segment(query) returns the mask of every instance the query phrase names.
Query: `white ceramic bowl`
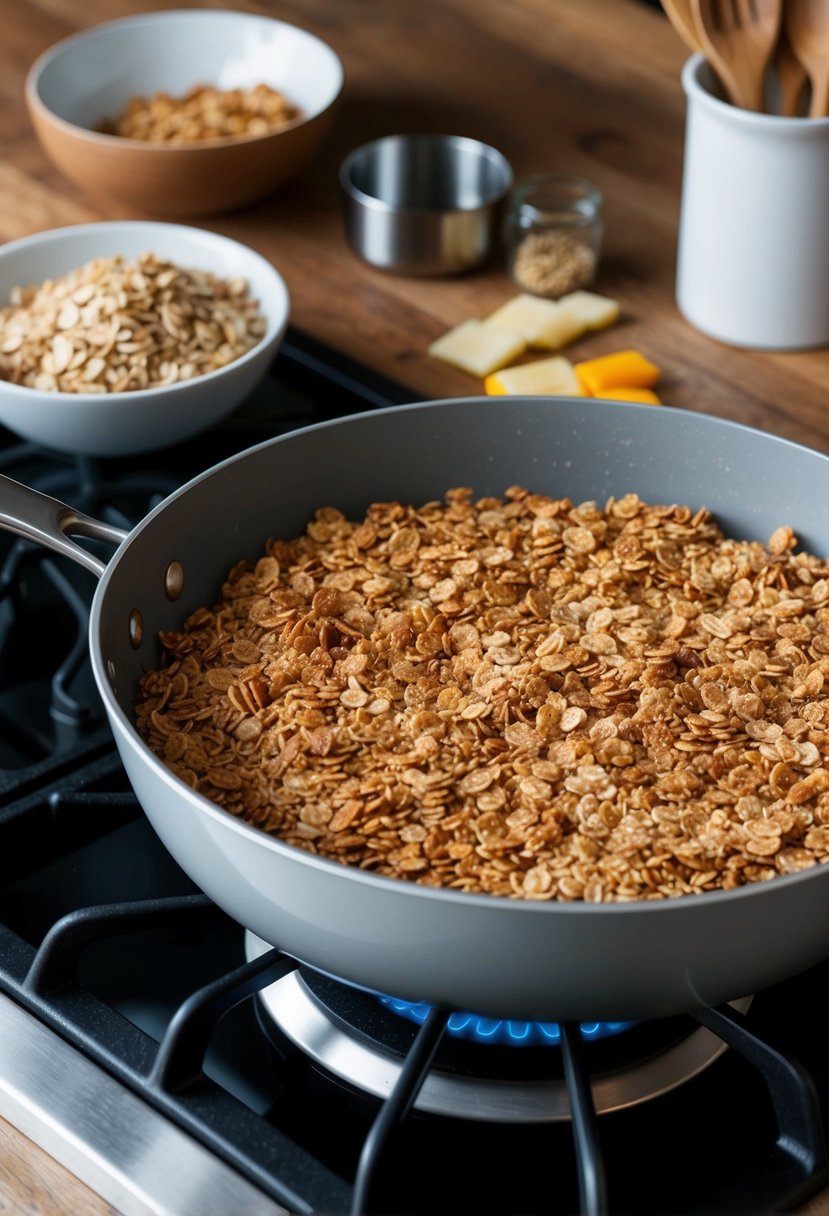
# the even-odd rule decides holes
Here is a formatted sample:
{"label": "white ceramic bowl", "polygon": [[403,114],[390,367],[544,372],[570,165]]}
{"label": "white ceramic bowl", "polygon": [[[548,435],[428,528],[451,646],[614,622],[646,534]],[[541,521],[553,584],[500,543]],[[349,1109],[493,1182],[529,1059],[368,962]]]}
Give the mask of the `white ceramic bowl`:
{"label": "white ceramic bowl", "polygon": [[[25,94],[30,117],[41,145],[60,170],[87,193],[120,199],[150,214],[170,218],[202,215],[249,203],[264,196],[300,170],[314,154],[331,122],[345,80],[342,63],[334,50],[308,30],[262,15],[238,11],[194,9],[144,12],[91,27],[52,46],[33,63],[27,75]],[[261,135],[178,144],[130,139],[102,133],[97,129],[106,119],[114,120],[129,99],[162,91],[177,97],[200,83],[222,89],[249,88],[262,83],[278,90],[301,110],[298,117],[279,130]]]}
{"label": "white ceramic bowl", "polygon": [[200,433],[234,411],[265,375],[285,334],[290,310],[289,292],[279,272],[263,257],[245,245],[215,233],[183,225],[140,221],[94,223],[50,230],[0,246],[0,307],[9,305],[12,287],[39,284],[83,265],[95,257],[121,254],[127,258],[151,251],[184,268],[205,270],[223,278],[243,275],[268,324],[264,337],[253,348],[221,369],[168,386],[106,394],[80,394],[38,390],[0,380],[0,423],[19,436],[57,451],[98,456],[126,456],[167,447]]}

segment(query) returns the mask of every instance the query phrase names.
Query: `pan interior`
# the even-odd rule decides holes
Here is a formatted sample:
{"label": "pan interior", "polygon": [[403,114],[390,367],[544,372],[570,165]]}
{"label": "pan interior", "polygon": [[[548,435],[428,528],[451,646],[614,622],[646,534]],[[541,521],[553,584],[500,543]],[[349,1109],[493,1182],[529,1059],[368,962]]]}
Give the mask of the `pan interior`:
{"label": "pan interior", "polygon": [[[707,416],[626,403],[540,398],[466,398],[396,407],[312,426],[255,447],[214,467],[168,497],[130,536],[113,560],[99,587],[91,633],[96,678],[108,686],[107,663],[115,676],[117,702],[129,726],[139,673],[157,660],[157,632],[178,627],[191,610],[216,601],[226,572],[242,558],[255,563],[269,537],[292,537],[302,532],[316,508],[331,505],[358,519],[372,501],[428,502],[457,486],[471,486],[476,494],[500,496],[513,484],[578,502],[597,501],[633,492],[649,502],[709,507],[729,536],[765,541],[783,523],[795,529],[802,548],[821,555],[829,553],[829,514],[823,509],[829,458],[775,437]],[[164,591],[170,562],[181,563],[184,591],[172,601]],[[145,625],[140,647],[130,645],[124,623],[137,608]]]}

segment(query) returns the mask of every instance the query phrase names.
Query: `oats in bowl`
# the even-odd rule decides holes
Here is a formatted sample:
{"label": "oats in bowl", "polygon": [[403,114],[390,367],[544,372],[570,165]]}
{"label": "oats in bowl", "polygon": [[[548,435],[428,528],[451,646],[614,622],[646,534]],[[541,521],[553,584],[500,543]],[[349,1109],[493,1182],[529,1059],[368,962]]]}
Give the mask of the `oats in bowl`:
{"label": "oats in bowl", "polygon": [[[168,218],[216,214],[263,199],[301,171],[316,154],[334,118],[344,86],[344,67],[335,50],[309,30],[258,13],[204,8],[142,12],[93,25],[48,47],[30,67],[25,84],[25,99],[34,131],[47,157],[88,197],[121,200],[144,214]],[[107,120],[116,122],[129,105],[129,131],[114,133],[101,128]],[[279,114],[284,114],[284,98],[294,112],[288,121],[273,122],[278,112],[269,113],[279,94]],[[208,91],[186,102],[179,100],[201,84],[227,95],[223,98]],[[186,107],[189,129],[172,137]],[[250,106],[261,101],[263,114],[247,116]],[[149,138],[138,137],[147,121]],[[135,99],[147,99],[150,113]],[[244,135],[236,126],[248,124]]]}
{"label": "oats in bowl", "polygon": [[286,331],[291,299],[278,269],[251,247],[215,232],[184,225],[142,221],[114,221],[73,226],[36,233],[0,246],[0,424],[25,439],[57,451],[95,456],[126,456],[170,446],[211,427],[239,407],[267,374]]}
{"label": "oats in bowl", "polygon": [[214,371],[237,359],[263,338],[267,325],[243,277],[224,279],[207,271],[182,267],[149,251],[132,258],[116,255],[96,258],[55,279],[12,290],[10,305],[0,309],[0,379],[44,391],[72,393],[117,393],[169,385]]}
{"label": "oats in bowl", "polygon": [[151,142],[178,144],[225,138],[241,138],[264,135],[281,129],[301,116],[301,110],[279,91],[264,83],[260,83],[250,88],[222,89],[203,84],[193,86],[185,94],[173,96],[161,90],[149,96],[131,97],[116,118],[104,120],[99,129],[102,133]]}

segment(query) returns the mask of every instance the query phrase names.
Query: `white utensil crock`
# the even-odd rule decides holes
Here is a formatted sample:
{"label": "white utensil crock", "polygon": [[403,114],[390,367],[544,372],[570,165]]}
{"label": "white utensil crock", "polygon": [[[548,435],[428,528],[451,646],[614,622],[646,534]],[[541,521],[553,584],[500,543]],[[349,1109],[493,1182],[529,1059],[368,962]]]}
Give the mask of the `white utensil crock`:
{"label": "white utensil crock", "polygon": [[682,75],[687,108],[675,295],[680,312],[695,328],[725,343],[748,348],[791,350],[829,345],[829,119],[790,118],[744,110],[723,101],[715,76],[703,56],[697,53],[686,62]]}

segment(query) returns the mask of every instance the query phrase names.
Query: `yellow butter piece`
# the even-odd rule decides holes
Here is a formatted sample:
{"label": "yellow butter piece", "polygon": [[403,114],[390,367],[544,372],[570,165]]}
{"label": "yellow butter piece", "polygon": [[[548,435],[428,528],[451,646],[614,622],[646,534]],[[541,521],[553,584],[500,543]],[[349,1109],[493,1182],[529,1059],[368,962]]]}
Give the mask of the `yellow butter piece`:
{"label": "yellow butter piece", "polygon": [[561,355],[511,367],[507,367],[486,377],[484,387],[487,395],[538,395],[583,396],[583,391],[570,362]]}
{"label": "yellow butter piece", "polygon": [[585,291],[574,292],[555,301],[523,293],[510,299],[486,319],[486,324],[513,331],[523,336],[530,348],[557,350],[575,341],[587,331],[602,328],[613,323],[619,316],[619,304],[614,299]]}
{"label": "yellow butter piece", "polygon": [[620,314],[620,304],[613,298],[582,290],[571,293],[560,298],[558,302],[559,307],[567,312],[570,316],[579,320],[586,331],[590,331],[605,328],[617,321]]}
{"label": "yellow butter piece", "polygon": [[575,341],[586,333],[609,326],[618,319],[620,311],[618,302],[611,298],[584,291],[577,291],[559,298],[556,304],[556,314],[540,334],[537,346],[558,349]]}
{"label": "yellow butter piece", "polygon": [[557,302],[528,294],[520,294],[509,299],[485,320],[485,324],[517,333],[524,338],[528,346],[543,345],[546,340],[545,336],[549,327],[555,326],[559,311]]}
{"label": "yellow butter piece", "polygon": [[519,333],[470,318],[437,339],[428,348],[428,353],[473,375],[482,378],[511,363],[523,353],[526,347],[526,341]]}
{"label": "yellow butter piece", "polygon": [[600,391],[593,395],[598,399],[629,401],[658,405],[664,404],[652,389],[644,387],[620,386]]}

